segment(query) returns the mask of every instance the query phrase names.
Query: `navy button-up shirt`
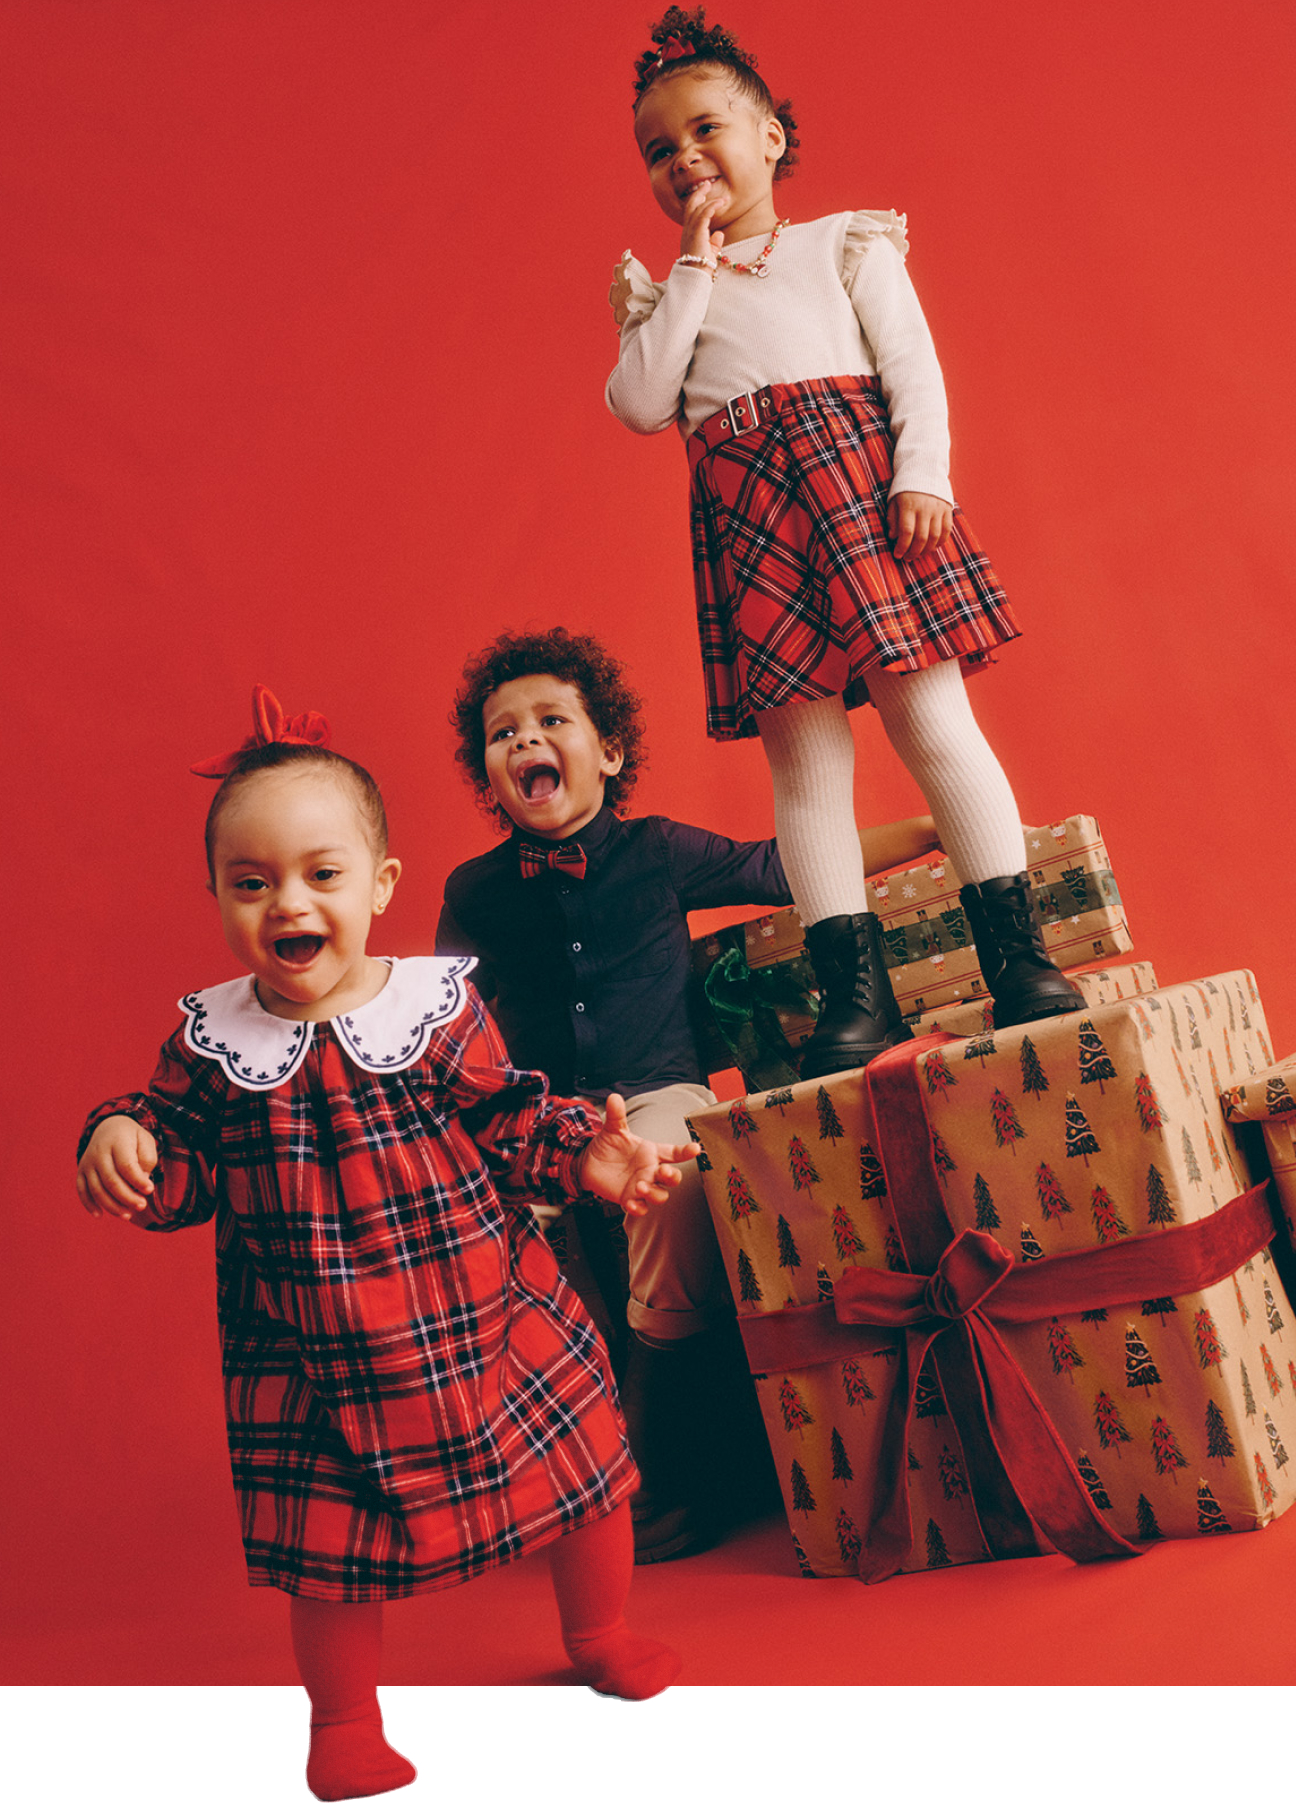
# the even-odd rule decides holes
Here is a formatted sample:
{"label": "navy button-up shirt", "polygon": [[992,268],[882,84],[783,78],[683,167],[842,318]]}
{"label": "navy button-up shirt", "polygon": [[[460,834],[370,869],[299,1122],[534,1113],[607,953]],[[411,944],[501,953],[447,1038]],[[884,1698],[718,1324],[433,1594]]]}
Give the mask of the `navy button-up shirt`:
{"label": "navy button-up shirt", "polygon": [[704,1080],[689,1020],[690,943],[686,913],[694,909],[751,904],[785,905],[792,900],[774,840],[739,842],[661,817],[622,820],[606,807],[574,837],[588,858],[584,881],[552,868],[525,880],[519,871],[517,840],[556,845],[515,831],[506,842],[454,869],[447,882],[436,951],[473,954],[482,962],[472,978],[488,1001],[516,1066],[544,1071],[556,1091],[602,1097],[614,1090],[628,1096],[674,1083]]}

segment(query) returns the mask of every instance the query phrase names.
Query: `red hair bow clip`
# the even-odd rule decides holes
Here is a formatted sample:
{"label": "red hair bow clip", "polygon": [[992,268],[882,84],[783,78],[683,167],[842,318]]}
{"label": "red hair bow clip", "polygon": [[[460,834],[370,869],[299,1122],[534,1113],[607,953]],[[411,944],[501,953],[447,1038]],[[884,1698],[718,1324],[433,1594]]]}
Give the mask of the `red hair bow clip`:
{"label": "red hair bow clip", "polygon": [[272,744],[308,745],[327,747],[331,739],[331,730],[325,717],[312,709],[291,718],[285,715],[277,699],[267,687],[258,683],[253,690],[253,733],[236,750],[190,766],[192,774],[213,778],[222,778],[230,773],[244,753]]}
{"label": "red hair bow clip", "polygon": [[671,35],[660,48],[655,66],[659,68],[668,62],[696,54],[692,41],[682,39],[677,35]]}

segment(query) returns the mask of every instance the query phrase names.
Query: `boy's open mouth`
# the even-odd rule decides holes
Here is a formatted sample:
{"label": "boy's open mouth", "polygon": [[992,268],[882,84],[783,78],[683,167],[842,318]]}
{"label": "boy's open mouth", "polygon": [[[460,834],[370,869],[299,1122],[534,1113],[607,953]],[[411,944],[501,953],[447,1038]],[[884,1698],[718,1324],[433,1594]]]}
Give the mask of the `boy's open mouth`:
{"label": "boy's open mouth", "polygon": [[275,940],[274,946],[277,957],[287,965],[304,965],[309,963],[322,948],[325,937],[315,934],[300,935],[281,937]]}
{"label": "boy's open mouth", "polygon": [[545,801],[555,793],[559,785],[559,774],[553,766],[539,764],[527,768],[519,776],[518,783],[523,796],[529,801]]}

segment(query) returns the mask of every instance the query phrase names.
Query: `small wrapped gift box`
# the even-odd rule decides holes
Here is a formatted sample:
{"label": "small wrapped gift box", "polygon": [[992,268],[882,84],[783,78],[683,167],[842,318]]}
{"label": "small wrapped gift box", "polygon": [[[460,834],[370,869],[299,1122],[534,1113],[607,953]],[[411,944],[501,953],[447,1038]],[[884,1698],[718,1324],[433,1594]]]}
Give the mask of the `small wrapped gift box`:
{"label": "small wrapped gift box", "polygon": [[[704,1066],[711,1073],[736,1065],[752,1089],[780,1086],[796,1079],[795,1052],[812,1031],[818,1010],[816,984],[797,911],[785,909],[697,937],[692,948],[694,1028]],[[869,906],[879,914],[892,989],[905,1017],[926,1017],[951,1004],[985,1002],[987,995],[959,894],[961,881],[951,861],[937,852],[920,865],[879,878],[868,885]],[[1079,814],[1047,828],[1025,829],[1024,857],[1050,956],[1066,969],[1129,952],[1132,944],[1118,890],[1096,820]]]}
{"label": "small wrapped gift box", "polygon": [[1271,1059],[1258,997],[1248,972],[1122,999],[1028,1027],[959,1040],[933,1037],[894,1050],[864,1071],[782,1088],[695,1115],[708,1193],[804,1571],[878,1579],[890,1573],[1057,1548],[1078,1558],[1134,1553],[1157,1539],[1258,1529],[1296,1498],[1287,1445],[1296,1446],[1296,1319],[1266,1248],[1274,1228],[1268,1203],[1218,1104],[1220,1085]]}
{"label": "small wrapped gift box", "polygon": [[[948,1003],[986,996],[966,917],[958,899],[963,880],[949,857],[937,852],[915,868],[882,877],[868,887],[869,902],[880,918],[893,991],[904,1015],[921,1014]],[[1049,827],[1024,829],[1023,866],[1028,871],[1050,958],[1065,969],[1128,952],[1133,947],[1121,898],[1097,821],[1090,815],[1074,815]]]}
{"label": "small wrapped gift box", "polygon": [[1235,1124],[1259,1123],[1279,1202],[1291,1240],[1296,1245],[1296,1058],[1289,1058],[1255,1073],[1223,1094],[1222,1102],[1229,1121]]}

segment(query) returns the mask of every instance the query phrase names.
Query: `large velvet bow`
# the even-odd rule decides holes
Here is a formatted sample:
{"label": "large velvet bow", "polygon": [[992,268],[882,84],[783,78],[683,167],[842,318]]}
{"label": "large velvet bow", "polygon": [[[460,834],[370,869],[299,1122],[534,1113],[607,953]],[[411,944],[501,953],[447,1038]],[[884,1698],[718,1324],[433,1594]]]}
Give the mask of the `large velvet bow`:
{"label": "large velvet bow", "polygon": [[220,779],[232,771],[243,753],[271,744],[294,744],[326,747],[330,744],[331,732],[327,719],[317,711],[309,710],[292,717],[286,716],[276,697],[263,684],[254,685],[252,701],[253,733],[233,751],[214,757],[190,767],[192,774]]}

